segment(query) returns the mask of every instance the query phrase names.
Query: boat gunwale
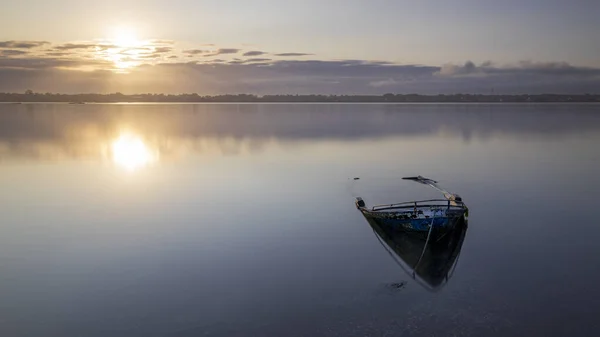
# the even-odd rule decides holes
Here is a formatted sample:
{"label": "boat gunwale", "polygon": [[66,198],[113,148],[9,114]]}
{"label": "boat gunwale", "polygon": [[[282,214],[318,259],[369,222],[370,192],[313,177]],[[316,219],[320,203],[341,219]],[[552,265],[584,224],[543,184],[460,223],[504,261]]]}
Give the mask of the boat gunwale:
{"label": "boat gunwale", "polygon": [[[364,207],[364,209],[371,211],[377,211],[393,209],[404,209],[430,207],[444,207],[448,209],[466,210],[467,208],[463,201],[452,201],[445,199],[430,199],[428,200],[414,201],[398,203],[390,204],[385,204],[375,205],[371,207],[371,209]],[[428,202],[438,202],[438,204],[418,204],[421,203],[426,203]],[[451,204],[454,203],[454,205]]]}

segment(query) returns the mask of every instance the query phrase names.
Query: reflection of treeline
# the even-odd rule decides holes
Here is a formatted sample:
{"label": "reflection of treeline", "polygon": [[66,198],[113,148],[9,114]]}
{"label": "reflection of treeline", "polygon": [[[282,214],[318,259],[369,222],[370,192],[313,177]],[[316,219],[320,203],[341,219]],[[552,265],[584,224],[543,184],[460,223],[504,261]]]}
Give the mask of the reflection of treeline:
{"label": "reflection of treeline", "polygon": [[35,93],[29,90],[24,93],[0,93],[0,102],[96,102],[100,103],[121,102],[600,102],[600,94],[589,94],[571,95],[561,94],[511,95],[476,95],[470,94],[430,95],[408,94],[360,95],[266,95],[260,96],[247,94],[206,96],[195,94],[180,94],[176,95],[166,94],[144,94],[126,95],[121,93],[101,94],[71,94]]}

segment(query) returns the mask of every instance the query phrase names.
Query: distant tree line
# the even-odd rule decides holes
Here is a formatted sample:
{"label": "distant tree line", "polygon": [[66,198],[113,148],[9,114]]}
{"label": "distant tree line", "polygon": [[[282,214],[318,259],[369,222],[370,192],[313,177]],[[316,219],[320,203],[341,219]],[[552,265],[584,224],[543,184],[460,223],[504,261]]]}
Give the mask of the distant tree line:
{"label": "distant tree line", "polygon": [[109,94],[74,94],[38,93],[28,90],[24,93],[0,93],[0,102],[57,102],[80,103],[151,102],[454,102],[458,103],[467,102],[489,103],[494,102],[600,102],[600,94],[587,94],[569,95],[563,94],[503,95],[457,94],[443,95],[397,94],[389,93],[382,95],[265,95],[261,96],[248,94],[229,94],[212,96],[208,95],[198,95],[197,93],[172,95],[173,94],[154,94],[150,93],[144,94],[126,95],[118,92]]}

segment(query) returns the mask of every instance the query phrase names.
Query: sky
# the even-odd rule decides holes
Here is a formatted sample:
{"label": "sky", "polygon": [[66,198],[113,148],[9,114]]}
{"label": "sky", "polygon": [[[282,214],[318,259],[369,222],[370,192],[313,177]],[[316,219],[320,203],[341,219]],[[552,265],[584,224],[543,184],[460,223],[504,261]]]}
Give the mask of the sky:
{"label": "sky", "polygon": [[147,1],[0,0],[0,91],[85,92],[163,92],[167,93],[196,92],[201,94],[244,93],[266,94],[295,93],[355,94],[396,92],[401,93],[539,93],[546,92],[567,93],[600,92],[600,0],[504,0],[409,1],[399,0],[303,0],[208,1],[196,0]]}

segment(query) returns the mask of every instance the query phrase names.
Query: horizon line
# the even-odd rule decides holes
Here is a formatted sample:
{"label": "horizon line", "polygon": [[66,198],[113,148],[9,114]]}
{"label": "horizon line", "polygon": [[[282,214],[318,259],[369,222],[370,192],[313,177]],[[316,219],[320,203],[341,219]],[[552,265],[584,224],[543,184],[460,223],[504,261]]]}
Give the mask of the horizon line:
{"label": "horizon line", "polygon": [[29,89],[24,93],[0,93],[0,103],[67,103],[74,104],[97,103],[545,103],[600,103],[600,94],[596,93],[570,94],[551,93],[539,94],[474,94],[466,93],[444,94],[399,94],[389,93],[376,95],[368,94],[349,94],[345,95],[331,94],[269,94],[265,95],[249,94],[236,94],[202,95],[195,93],[167,94],[161,93],[125,94],[118,92],[105,94],[101,93],[70,94],[52,93],[36,93]]}

